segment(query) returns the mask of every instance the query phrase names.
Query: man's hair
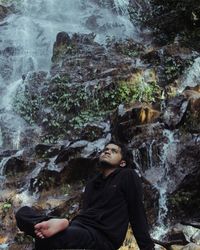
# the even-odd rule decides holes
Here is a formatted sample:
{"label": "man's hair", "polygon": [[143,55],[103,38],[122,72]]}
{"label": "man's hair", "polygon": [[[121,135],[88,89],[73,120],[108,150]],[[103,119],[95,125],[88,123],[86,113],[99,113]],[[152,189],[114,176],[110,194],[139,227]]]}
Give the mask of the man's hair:
{"label": "man's hair", "polygon": [[110,141],[110,142],[106,144],[106,146],[110,144],[113,144],[118,146],[121,150],[122,160],[126,161],[126,167],[133,168],[134,168],[133,159],[132,152],[123,144],[119,142],[114,141]]}

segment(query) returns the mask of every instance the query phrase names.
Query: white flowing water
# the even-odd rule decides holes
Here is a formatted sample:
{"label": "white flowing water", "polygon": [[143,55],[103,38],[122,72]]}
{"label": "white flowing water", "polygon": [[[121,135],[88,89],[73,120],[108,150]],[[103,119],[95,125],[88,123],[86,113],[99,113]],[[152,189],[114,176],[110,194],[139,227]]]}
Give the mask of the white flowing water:
{"label": "white flowing water", "polygon": [[[108,37],[125,38],[132,37],[136,40],[140,39],[139,29],[133,26],[129,19],[128,8],[129,0],[108,0],[104,1],[84,0],[22,0],[18,1],[12,0],[0,0],[0,4],[7,5],[14,4],[17,11],[6,18],[0,23],[0,31],[1,35],[0,44],[0,139],[0,146],[14,148],[19,148],[21,143],[16,143],[16,135],[19,141],[20,134],[26,125],[25,121],[19,122],[21,119],[12,112],[13,99],[18,88],[23,89],[24,81],[21,79],[31,72],[36,71],[49,71],[51,62],[53,44],[55,41],[57,33],[61,31],[68,32],[70,36],[73,33],[89,33],[94,32],[96,35],[96,41],[100,43],[104,43]],[[10,142],[6,145],[3,131],[7,127],[10,132]],[[12,116],[12,122],[9,123],[10,115]]]}
{"label": "white flowing water", "polygon": [[139,149],[135,149],[133,152],[133,156],[134,162],[138,171],[144,175],[147,180],[149,180],[152,185],[158,190],[159,194],[159,201],[158,216],[154,230],[151,236],[156,239],[161,239],[163,235],[167,232],[169,226],[167,223],[168,208],[167,205],[167,194],[171,189],[174,184],[170,177],[169,173],[171,165],[175,165],[176,161],[176,155],[177,149],[176,151],[178,141],[175,138],[175,131],[172,131],[165,129],[163,133],[164,142],[159,146],[160,150],[159,149],[160,153],[157,152],[158,155],[156,157],[153,147],[158,147],[158,142],[153,139],[150,144],[146,145],[142,145],[142,148],[146,148],[147,152],[147,166],[142,166],[146,168],[141,171],[142,161],[142,157]]}
{"label": "white flowing water", "polygon": [[170,189],[170,186],[174,184],[171,182],[169,173],[170,169],[170,164],[174,165],[176,161],[176,153],[177,141],[176,141],[174,136],[174,132],[166,129],[163,132],[164,137],[168,140],[163,144],[163,148],[161,153],[160,164],[160,169],[157,182],[156,181],[155,186],[159,192],[159,211],[157,221],[157,226],[154,230],[153,237],[159,239],[163,236],[164,236],[167,231],[169,226],[166,220],[167,218],[168,211],[167,202],[167,194]]}
{"label": "white flowing water", "polygon": [[183,80],[179,89],[179,92],[181,92],[188,86],[193,87],[197,85],[200,85],[200,57],[197,57],[194,61],[194,63],[187,69],[186,70],[183,77]]}

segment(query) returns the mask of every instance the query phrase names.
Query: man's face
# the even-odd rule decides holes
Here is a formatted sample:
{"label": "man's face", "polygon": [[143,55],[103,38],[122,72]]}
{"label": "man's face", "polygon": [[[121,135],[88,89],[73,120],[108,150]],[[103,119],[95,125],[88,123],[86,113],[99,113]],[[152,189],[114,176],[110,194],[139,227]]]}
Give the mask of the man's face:
{"label": "man's face", "polygon": [[100,163],[106,163],[110,165],[111,167],[115,167],[119,166],[124,167],[126,165],[124,160],[122,160],[121,148],[118,146],[114,144],[108,144],[104,149],[100,155],[99,159]]}

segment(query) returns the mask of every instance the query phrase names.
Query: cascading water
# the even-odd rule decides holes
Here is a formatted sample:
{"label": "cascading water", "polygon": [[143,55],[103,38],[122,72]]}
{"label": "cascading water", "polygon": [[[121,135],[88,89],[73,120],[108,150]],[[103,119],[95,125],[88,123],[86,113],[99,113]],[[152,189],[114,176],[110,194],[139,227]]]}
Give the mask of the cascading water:
{"label": "cascading water", "polygon": [[[175,165],[176,159],[176,152],[177,142],[178,142],[175,138],[175,131],[171,131],[166,129],[163,132],[163,137],[164,143],[160,145],[160,152],[158,156],[155,156],[155,153],[153,149],[154,145],[156,147],[160,144],[154,139],[148,144],[142,145],[143,149],[145,147],[147,151],[147,165],[145,169],[141,170],[142,162],[142,157],[139,149],[134,149],[133,154],[134,162],[137,168],[147,180],[149,180],[152,185],[158,190],[159,196],[159,202],[158,200],[159,206],[158,215],[156,225],[152,234],[152,238],[158,239],[162,238],[168,230],[167,217],[168,213],[167,200],[167,194],[171,189],[174,184],[169,175],[171,165]],[[158,162],[154,159],[159,158]]]}
{"label": "cascading water", "polygon": [[179,89],[179,92],[182,92],[185,88],[187,86],[193,87],[198,84],[199,86],[200,84],[200,57],[197,57],[194,61],[194,62],[191,67],[188,68],[185,73],[183,79],[182,83]]}
{"label": "cascading water", "polygon": [[176,158],[176,147],[177,143],[174,137],[174,132],[166,129],[163,132],[164,137],[168,140],[163,144],[162,154],[160,160],[160,167],[159,178],[156,183],[155,186],[159,192],[160,195],[159,200],[159,210],[157,222],[157,226],[154,231],[153,235],[155,238],[159,238],[163,236],[164,236],[167,231],[169,225],[167,225],[167,220],[166,222],[168,212],[167,201],[167,194],[170,189],[170,186],[174,184],[171,182],[169,173],[170,169],[170,164],[175,164]]}
{"label": "cascading water", "polygon": [[[70,36],[73,33],[89,33],[94,32],[96,35],[96,41],[100,43],[105,43],[108,37],[122,38],[132,37],[136,40],[139,39],[139,33],[137,28],[135,28],[129,19],[128,10],[129,0],[117,0],[113,1],[109,0],[104,1],[84,0],[37,0],[33,1],[27,0],[15,1],[9,0],[6,5],[14,4],[15,13],[11,14],[0,23],[0,31],[1,35],[0,46],[0,146],[4,149],[20,149],[21,137],[25,130],[30,126],[20,117],[13,111],[13,100],[17,91],[24,91],[25,86],[32,72],[45,71],[48,73],[51,63],[52,52],[57,33],[63,31],[68,32]],[[0,181],[3,186],[5,179],[4,172],[4,166],[9,158],[4,158],[0,163]],[[27,193],[27,186],[25,185],[20,192],[19,197],[25,204],[27,200],[31,204],[30,200]],[[39,166],[27,176],[27,183],[41,170],[41,166]],[[0,0],[0,4],[5,4],[5,1]],[[30,137],[34,137],[31,133]],[[36,130],[39,128],[32,128]]]}
{"label": "cascading water", "polygon": [[[12,105],[16,90],[20,87],[23,91],[23,87],[26,83],[25,76],[34,71],[48,71],[50,67],[53,46],[57,33],[61,31],[65,31],[71,34],[75,32],[84,33],[96,33],[96,42],[104,43],[108,36],[111,37],[121,38],[132,37],[137,40],[139,37],[138,29],[133,25],[129,19],[128,10],[129,0],[101,1],[67,0],[40,0],[30,1],[28,0],[14,1],[9,0],[9,4],[14,4],[16,11],[1,22],[0,29],[2,39],[0,42],[0,101],[0,130],[1,138],[0,145],[5,148],[16,148],[20,147],[20,133],[28,126],[24,120],[15,114],[12,109]],[[9,140],[5,134],[7,129],[9,132]]]}

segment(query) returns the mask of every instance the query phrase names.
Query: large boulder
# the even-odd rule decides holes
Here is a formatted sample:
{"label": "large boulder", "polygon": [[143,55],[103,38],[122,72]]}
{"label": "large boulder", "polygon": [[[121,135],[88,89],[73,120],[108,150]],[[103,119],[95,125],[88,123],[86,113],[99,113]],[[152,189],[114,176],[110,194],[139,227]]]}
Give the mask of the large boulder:
{"label": "large boulder", "polygon": [[[129,141],[134,134],[133,134],[135,130],[135,136],[137,133],[137,131],[139,127],[143,125],[155,123],[158,119],[160,115],[159,111],[154,109],[150,106],[142,103],[135,103],[130,107],[126,109],[125,107],[121,106],[118,107],[118,108],[111,118],[111,126],[115,135],[123,141]],[[133,133],[129,132],[132,131]]]}
{"label": "large boulder", "polygon": [[178,96],[173,98],[168,102],[167,107],[163,115],[163,120],[166,125],[171,129],[177,128],[183,121],[184,117],[185,117],[189,102],[184,96]]}
{"label": "large boulder", "polygon": [[26,165],[24,160],[19,158],[22,158],[20,157],[12,157],[8,159],[3,167],[4,169],[4,174],[8,176],[14,176],[18,173],[21,173],[25,171],[26,169]]}
{"label": "large boulder", "polygon": [[0,5],[0,21],[1,21],[11,13],[11,11],[9,7],[6,7],[2,5]]}
{"label": "large boulder", "polygon": [[200,131],[200,85],[198,85],[194,87],[186,87],[182,94],[189,100],[189,105],[184,126],[185,129],[190,132],[195,133],[199,133]]}

